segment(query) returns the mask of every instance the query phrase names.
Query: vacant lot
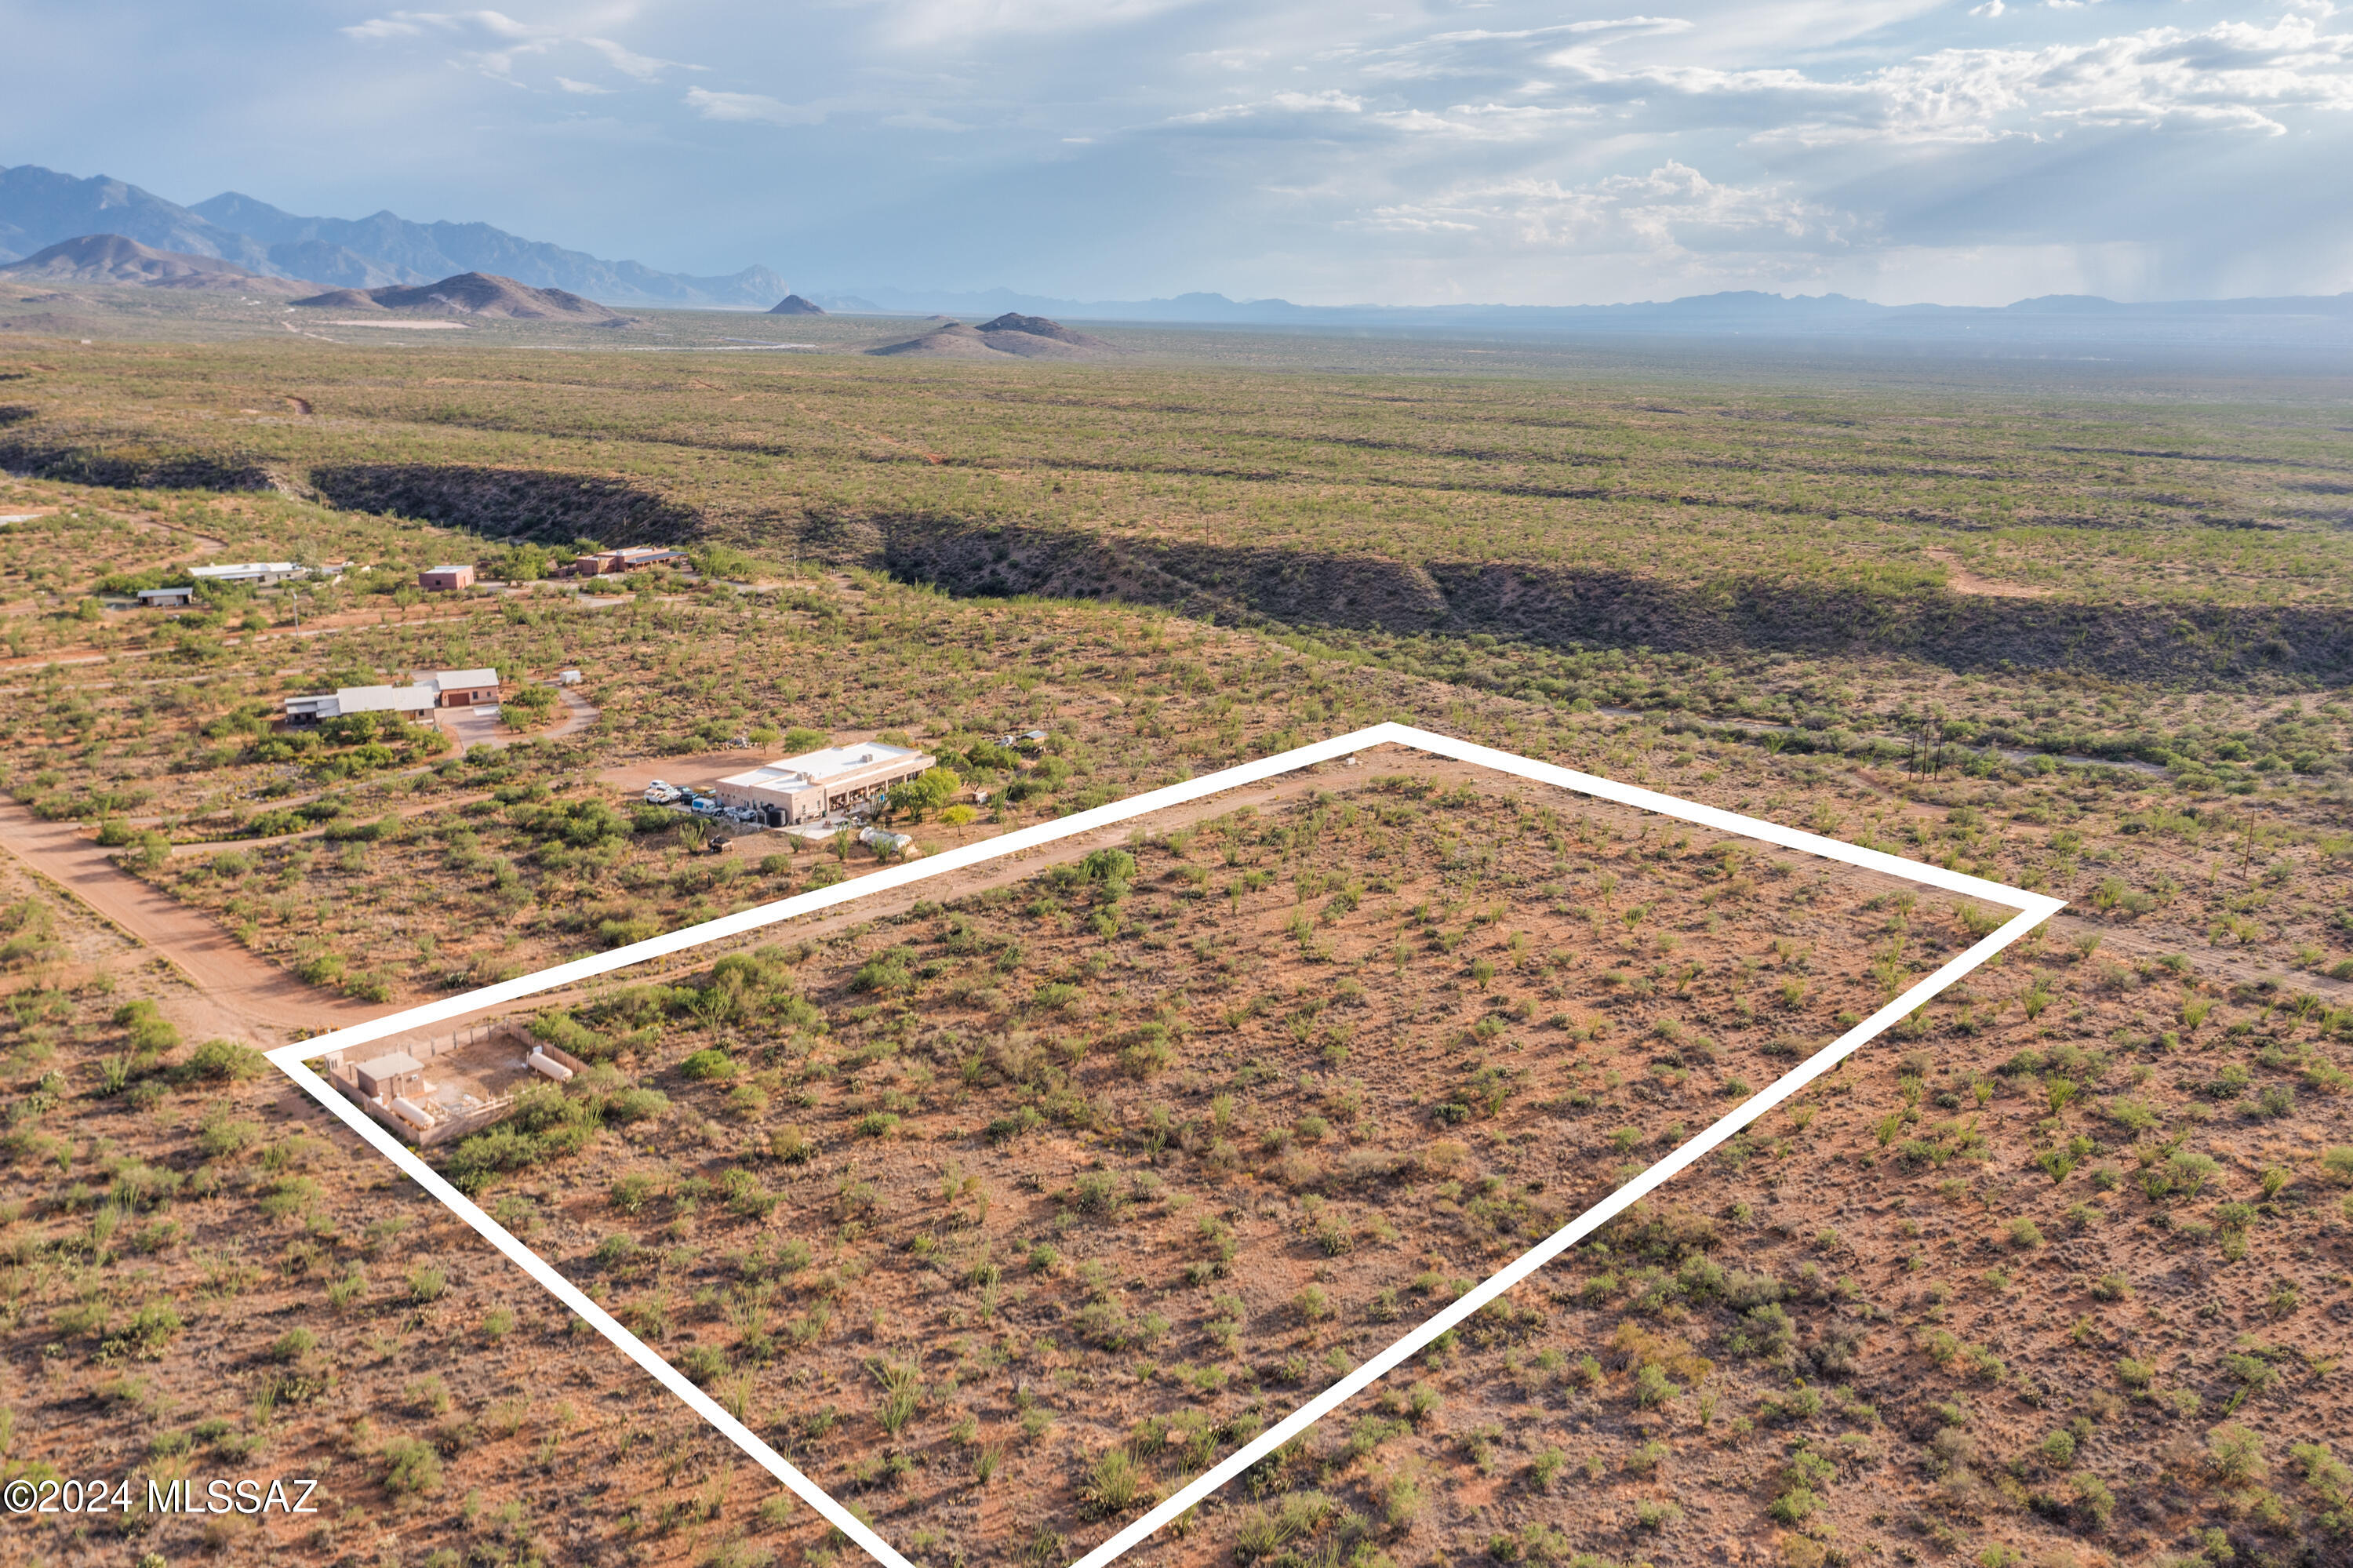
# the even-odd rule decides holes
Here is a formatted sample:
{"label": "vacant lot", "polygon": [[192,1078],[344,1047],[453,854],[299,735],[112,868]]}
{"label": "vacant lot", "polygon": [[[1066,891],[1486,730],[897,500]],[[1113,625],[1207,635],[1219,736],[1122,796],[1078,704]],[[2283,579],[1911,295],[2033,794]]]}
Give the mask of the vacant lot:
{"label": "vacant lot", "polygon": [[2089,963],[2042,959],[1986,970],[1716,1157],[1255,1471],[1185,1541],[1148,1549],[1144,1561],[1388,1560],[1859,1562],[2337,1562],[2353,1526],[2343,1347],[2353,1298],[2353,1018],[2156,965],[2121,986]]}
{"label": "vacant lot", "polygon": [[534,1091],[512,1123],[436,1156],[461,1183],[529,1211],[543,1251],[815,1475],[930,1561],[1016,1562],[1082,1544],[1275,1418],[1836,1033],[2003,915],[1920,899],[1917,889],[1543,790],[1394,776],[1323,798],[1098,853],[1035,879],[807,943],[740,952],[675,985],[635,985],[538,1018],[536,1032],[599,1065],[567,1089]]}

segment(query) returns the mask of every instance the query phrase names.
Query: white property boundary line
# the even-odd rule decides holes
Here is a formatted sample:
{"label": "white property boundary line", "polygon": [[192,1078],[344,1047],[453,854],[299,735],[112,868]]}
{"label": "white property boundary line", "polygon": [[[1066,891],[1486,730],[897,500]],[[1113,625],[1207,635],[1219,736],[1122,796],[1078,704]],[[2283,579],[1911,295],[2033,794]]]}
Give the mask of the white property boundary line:
{"label": "white property boundary line", "polygon": [[896,1550],[305,1064],[323,1054],[552,990],[958,869],[1073,837],[1124,821],[1389,743],[2018,909],[2019,914],[1849,1031],[1831,1044],[1080,1559],[1072,1568],[1103,1568],[1834,1066],[1893,1024],[2063,907],[2061,900],[1552,765],[1408,726],[1388,722],[267,1052],[268,1058],[347,1126],[880,1563],[916,1568]]}

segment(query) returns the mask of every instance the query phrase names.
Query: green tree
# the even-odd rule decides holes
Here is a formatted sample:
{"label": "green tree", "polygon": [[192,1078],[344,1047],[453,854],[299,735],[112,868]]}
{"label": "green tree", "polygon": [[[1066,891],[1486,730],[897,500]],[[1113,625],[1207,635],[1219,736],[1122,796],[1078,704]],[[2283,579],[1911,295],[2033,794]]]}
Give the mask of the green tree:
{"label": "green tree", "polygon": [[926,769],[914,779],[892,788],[889,793],[889,803],[893,812],[904,812],[918,821],[928,812],[945,805],[962,785],[962,779],[950,768],[936,766]]}

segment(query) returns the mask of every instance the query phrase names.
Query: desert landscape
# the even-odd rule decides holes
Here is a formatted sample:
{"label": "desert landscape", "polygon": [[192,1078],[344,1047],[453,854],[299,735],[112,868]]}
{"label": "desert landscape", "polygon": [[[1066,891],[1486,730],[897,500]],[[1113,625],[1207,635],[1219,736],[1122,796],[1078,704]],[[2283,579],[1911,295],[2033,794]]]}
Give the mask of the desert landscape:
{"label": "desert landscape", "polygon": [[[2067,900],[2048,926],[1138,1552],[1166,1563],[2324,1563],[2344,1553],[2352,972],[2337,389],[2323,378],[2170,392],[2132,367],[1845,369],[1620,350],[1102,327],[1095,356],[874,353],[922,324],[849,316],[739,318],[630,306],[640,326],[479,313],[392,346],[218,290],[76,283],[90,326],[0,339],[0,600],[5,1018],[0,1018],[0,1464],[8,1477],[317,1477],[315,1517],[36,1519],[13,1536],[28,1563],[831,1563],[858,1553],[254,1055],[256,1051],[881,868],[865,844],[705,830],[642,794],[829,743],[904,744],[941,759],[955,788],[886,817],[918,857],[1390,717]],[[921,1563],[1074,1559],[1988,929],[1988,907],[1408,754],[1374,753],[1048,858],[949,875],[513,1012],[587,1070],[430,1158],[497,1217]],[[498,711],[288,726],[286,698],[484,667],[500,680]],[[556,576],[614,544],[675,545],[683,562],[608,577]],[[193,577],[204,563],[283,561],[311,575],[259,588]],[[816,348],[728,355],[711,339],[767,332]],[[473,587],[428,592],[420,571],[472,562]],[[137,594],[195,582],[186,609],[142,609]]]}

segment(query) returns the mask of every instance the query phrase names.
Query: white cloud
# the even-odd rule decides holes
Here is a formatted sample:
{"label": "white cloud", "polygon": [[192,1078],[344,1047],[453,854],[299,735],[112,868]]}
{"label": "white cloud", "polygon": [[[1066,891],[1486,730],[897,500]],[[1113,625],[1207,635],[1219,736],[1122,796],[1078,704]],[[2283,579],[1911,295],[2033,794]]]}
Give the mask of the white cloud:
{"label": "white cloud", "polygon": [[1693,29],[1694,24],[1684,18],[1638,16],[1580,22],[1567,25],[1563,30],[1572,34],[1615,32],[1632,34],[1671,34],[1687,32]]}
{"label": "white cloud", "polygon": [[372,40],[421,36],[427,28],[417,20],[404,14],[391,16],[371,18],[364,22],[338,29],[344,35],[360,39]]}
{"label": "white cloud", "polygon": [[1592,124],[1599,112],[1586,105],[1553,106],[1491,103],[1453,105],[1441,111],[1413,110],[1380,112],[1369,117],[1377,123],[1410,135],[1484,142],[1531,142],[1556,136],[1574,126]]}
{"label": "white cloud", "polygon": [[554,79],[561,90],[568,93],[583,95],[607,95],[616,90],[610,88],[577,80],[558,75]]}
{"label": "white cloud", "polygon": [[1691,65],[1614,69],[1583,45],[1558,51],[1546,63],[1585,77],[1572,95],[1616,104],[1665,127],[1745,124],[1758,141],[1801,143],[1978,142],[2058,133],[2081,126],[2285,132],[2278,115],[2292,110],[2353,110],[2353,33],[2323,33],[2312,16],[2289,16],[2268,26],[2233,21],[2194,32],[2170,26],[2035,49],[1947,48],[1851,78],[1823,80],[1791,68],[1728,70]]}
{"label": "white cloud", "polygon": [[1793,194],[1783,186],[1720,185],[1679,162],[1671,160],[1645,174],[1610,176],[1577,185],[1531,175],[1466,183],[1424,201],[1378,207],[1354,227],[1385,232],[1482,237],[1493,247],[1514,250],[1579,254],[1643,252],[1669,261],[1690,256],[1729,252],[1839,250],[1850,245],[1861,225],[1854,217]]}
{"label": "white cloud", "polygon": [[754,122],[784,126],[816,124],[827,118],[824,107],[790,104],[765,95],[712,90],[692,87],[684,94],[683,102],[705,120],[717,122]]}
{"label": "white cloud", "polygon": [[[517,62],[523,58],[545,55],[562,46],[578,46],[600,55],[610,67],[641,81],[652,81],[670,69],[701,70],[704,68],[638,53],[611,39],[574,27],[526,24],[494,9],[458,12],[395,12],[340,29],[346,37],[375,42],[438,36],[477,47],[460,49],[453,62],[501,79],[511,77]],[[566,92],[599,92],[605,90],[558,76],[555,83]]]}
{"label": "white cloud", "polygon": [[1630,38],[1690,33],[1695,25],[1684,18],[1636,16],[1516,29],[1472,29],[1444,32],[1380,48],[1336,49],[1327,57],[1335,62],[1356,64],[1368,79],[1400,82],[1439,78],[1509,77],[1522,75],[1533,52],[1573,38],[1580,49],[1596,50]]}
{"label": "white cloud", "polygon": [[701,70],[704,68],[638,54],[609,39],[596,37],[583,37],[576,41],[603,55],[613,68],[640,80],[655,80],[667,69]]}
{"label": "white cloud", "polygon": [[1221,48],[1192,53],[1182,57],[1182,63],[1205,65],[1221,69],[1237,71],[1252,69],[1265,63],[1269,57],[1269,51],[1262,49]]}
{"label": "white cloud", "polygon": [[883,31],[891,46],[918,47],[944,42],[964,42],[1007,35],[1071,35],[1133,25],[1181,6],[1187,0],[898,0],[888,6],[891,17]]}
{"label": "white cloud", "polygon": [[1252,118],[1270,113],[1301,115],[1324,113],[1361,114],[1366,103],[1362,98],[1335,90],[1329,89],[1309,92],[1281,90],[1260,101],[1229,104],[1171,118],[1171,124],[1207,124]]}
{"label": "white cloud", "polygon": [[1365,105],[1362,99],[1333,89],[1312,92],[1281,91],[1273,94],[1270,101],[1272,107],[1291,112],[1303,113],[1324,111],[1359,113]]}

